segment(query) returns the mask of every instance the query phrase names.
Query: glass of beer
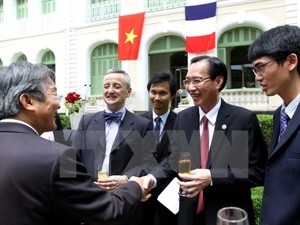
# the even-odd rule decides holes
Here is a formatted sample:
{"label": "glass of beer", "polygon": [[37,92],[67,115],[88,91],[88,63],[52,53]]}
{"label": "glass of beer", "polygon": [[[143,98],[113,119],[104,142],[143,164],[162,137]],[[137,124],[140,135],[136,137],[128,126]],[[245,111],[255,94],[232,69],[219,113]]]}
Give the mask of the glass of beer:
{"label": "glass of beer", "polygon": [[108,167],[104,165],[102,166],[103,165],[98,165],[97,172],[98,176],[98,180],[106,179],[108,176]]}
{"label": "glass of beer", "polygon": [[[190,153],[188,152],[180,152],[179,159],[179,173],[185,174],[189,174],[191,167],[191,160]],[[179,195],[184,196],[188,195],[187,194],[186,192],[181,189],[180,188]]]}

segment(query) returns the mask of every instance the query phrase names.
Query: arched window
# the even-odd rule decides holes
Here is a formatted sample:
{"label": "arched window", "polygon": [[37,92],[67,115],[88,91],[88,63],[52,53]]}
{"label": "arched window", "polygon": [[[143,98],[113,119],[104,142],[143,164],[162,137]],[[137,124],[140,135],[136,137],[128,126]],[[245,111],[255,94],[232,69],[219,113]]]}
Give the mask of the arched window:
{"label": "arched window", "polygon": [[185,51],[185,40],[177,36],[171,35],[167,36],[161,37],[154,41],[151,45],[149,49],[150,71],[150,75],[154,72],[164,71],[167,69],[174,75],[177,83],[178,89],[181,88],[182,81],[186,75],[187,61],[187,55]]}
{"label": "arched window", "polygon": [[55,56],[53,52],[52,51],[48,51],[43,55],[41,63],[45,65],[49,68],[55,71]]}
{"label": "arched window", "polygon": [[[187,54],[185,50],[185,42],[184,38],[178,36],[172,35],[167,35],[169,36],[164,36],[157,39],[152,43],[149,49],[149,63],[150,71],[149,69],[150,77],[154,73],[165,71],[171,72],[175,79],[179,93],[186,93],[183,89],[182,82],[186,76],[187,70]],[[172,98],[171,107],[176,107],[179,102],[180,102],[183,95],[180,95],[173,99]]]}
{"label": "arched window", "polygon": [[17,60],[17,62],[26,61],[27,61],[27,57],[23,54],[19,56]]}
{"label": "arched window", "polygon": [[103,78],[106,73],[109,69],[116,68],[122,69],[121,68],[121,61],[118,60],[118,48],[117,44],[112,43],[109,43],[98,46],[92,51],[91,58],[91,95],[102,95],[103,91]]}
{"label": "arched window", "polygon": [[247,55],[248,49],[251,44],[262,32],[262,31],[256,28],[250,27],[240,27],[229,30],[222,34],[218,41],[218,57],[224,61],[227,66],[228,70],[228,75],[227,88],[229,89],[250,88],[254,88],[258,86],[255,81],[255,77],[253,73],[251,68],[251,64],[248,60]]}

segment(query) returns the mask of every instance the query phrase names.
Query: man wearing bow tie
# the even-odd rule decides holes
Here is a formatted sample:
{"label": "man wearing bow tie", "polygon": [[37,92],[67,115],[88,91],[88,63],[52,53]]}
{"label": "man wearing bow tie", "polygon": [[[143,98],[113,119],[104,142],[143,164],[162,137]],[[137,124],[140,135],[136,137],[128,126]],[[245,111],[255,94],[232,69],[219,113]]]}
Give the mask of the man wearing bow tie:
{"label": "man wearing bow tie", "polygon": [[[131,176],[142,176],[140,168],[135,166],[140,166],[145,158],[148,162],[150,156],[155,161],[152,153],[155,151],[155,140],[146,138],[154,138],[146,133],[153,134],[151,127],[151,122],[147,119],[132,113],[125,108],[125,101],[130,95],[132,91],[130,83],[130,77],[125,71],[117,69],[113,69],[108,71],[104,77],[103,84],[103,98],[106,104],[106,110],[95,113],[85,114],[82,118],[72,144],[78,150],[87,169],[87,172],[92,175],[99,186],[108,190],[114,189],[120,185],[126,183]],[[97,168],[105,168],[109,168],[109,177],[100,181],[97,176]],[[130,224],[138,224],[139,217],[136,215],[133,222],[130,218]]]}

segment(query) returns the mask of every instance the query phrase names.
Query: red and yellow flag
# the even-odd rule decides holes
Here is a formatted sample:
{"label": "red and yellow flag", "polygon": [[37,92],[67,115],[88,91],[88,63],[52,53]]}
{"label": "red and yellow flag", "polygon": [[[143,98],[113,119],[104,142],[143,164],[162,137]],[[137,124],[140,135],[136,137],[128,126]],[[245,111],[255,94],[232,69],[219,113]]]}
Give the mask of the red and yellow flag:
{"label": "red and yellow flag", "polygon": [[139,49],[142,33],[144,21],[145,12],[140,13],[121,16],[119,16],[119,34],[118,55],[118,59],[121,60],[136,60],[138,57]]}

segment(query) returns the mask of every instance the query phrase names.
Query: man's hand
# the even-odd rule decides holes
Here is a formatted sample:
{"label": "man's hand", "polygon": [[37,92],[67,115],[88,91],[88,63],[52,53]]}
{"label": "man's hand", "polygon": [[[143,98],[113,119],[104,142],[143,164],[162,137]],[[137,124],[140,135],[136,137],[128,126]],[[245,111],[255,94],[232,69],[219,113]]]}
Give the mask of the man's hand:
{"label": "man's hand", "polygon": [[193,197],[195,196],[206,187],[211,184],[212,178],[211,179],[211,174],[209,169],[196,169],[189,172],[191,173],[188,174],[180,174],[179,172],[179,177],[184,181],[180,181],[178,182],[179,184],[181,189],[188,193],[187,196],[188,197]]}
{"label": "man's hand", "polygon": [[[148,192],[152,189],[150,188],[148,188],[149,180],[146,177],[148,176],[140,177],[142,178],[133,176],[130,179],[130,181],[134,181],[138,183],[140,185],[142,192],[142,197],[141,201],[144,202],[142,201],[147,201],[151,196],[152,195]],[[146,186],[147,188],[145,188]]]}
{"label": "man's hand", "polygon": [[128,180],[126,176],[120,175],[112,175],[107,178],[98,180],[99,181],[95,182],[98,186],[106,190],[113,190],[119,186],[128,182]]}
{"label": "man's hand", "polygon": [[154,176],[150,174],[149,174],[146,176],[141,177],[144,178],[144,188],[150,191],[155,185],[156,183]]}

